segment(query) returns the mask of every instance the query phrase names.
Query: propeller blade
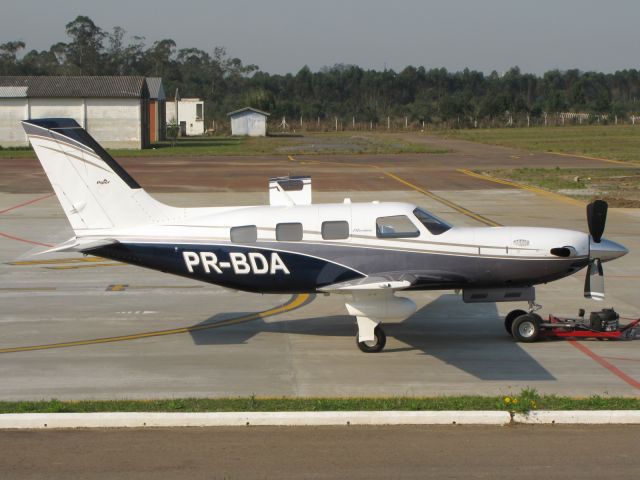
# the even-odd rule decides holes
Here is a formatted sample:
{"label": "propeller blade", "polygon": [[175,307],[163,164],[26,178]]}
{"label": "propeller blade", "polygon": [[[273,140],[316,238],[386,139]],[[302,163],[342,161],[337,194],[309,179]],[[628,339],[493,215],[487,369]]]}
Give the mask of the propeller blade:
{"label": "propeller blade", "polygon": [[589,231],[595,243],[599,243],[604,232],[608,207],[607,202],[600,200],[596,200],[587,206],[587,218]]}
{"label": "propeller blade", "polygon": [[585,280],[584,293],[585,298],[589,298],[600,301],[604,299],[604,276],[602,264],[600,259],[596,258],[589,263]]}

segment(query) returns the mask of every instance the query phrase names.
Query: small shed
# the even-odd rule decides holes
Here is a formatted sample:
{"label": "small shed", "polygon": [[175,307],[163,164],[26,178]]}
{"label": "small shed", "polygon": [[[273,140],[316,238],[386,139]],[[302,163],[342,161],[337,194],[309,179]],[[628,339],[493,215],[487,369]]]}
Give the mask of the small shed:
{"label": "small shed", "polygon": [[247,107],[228,113],[228,116],[231,117],[231,127],[232,135],[243,136],[266,136],[267,124],[267,119],[270,115],[269,113],[250,107]]}
{"label": "small shed", "polygon": [[[166,125],[178,124],[180,128],[180,136],[196,136],[205,134],[204,101],[199,98],[182,98],[178,97],[178,102],[174,99],[167,100],[166,117]],[[176,119],[176,112],[179,117]]]}

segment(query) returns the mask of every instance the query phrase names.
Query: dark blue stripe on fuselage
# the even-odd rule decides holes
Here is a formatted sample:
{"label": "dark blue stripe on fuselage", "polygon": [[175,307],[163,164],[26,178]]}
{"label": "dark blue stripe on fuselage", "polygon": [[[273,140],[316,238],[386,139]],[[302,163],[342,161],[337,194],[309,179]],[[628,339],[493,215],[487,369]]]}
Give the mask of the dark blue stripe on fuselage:
{"label": "dark blue stripe on fuselage", "polygon": [[336,283],[362,278],[362,274],[343,266],[322,259],[300,254],[259,248],[234,245],[186,245],[122,243],[96,249],[88,253],[198,280],[234,289],[263,293],[311,293],[324,286]]}

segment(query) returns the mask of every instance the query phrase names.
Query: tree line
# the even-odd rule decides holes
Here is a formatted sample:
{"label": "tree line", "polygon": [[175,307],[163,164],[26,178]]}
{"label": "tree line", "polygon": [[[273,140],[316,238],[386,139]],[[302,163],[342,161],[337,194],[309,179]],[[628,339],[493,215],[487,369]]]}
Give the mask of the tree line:
{"label": "tree line", "polygon": [[205,116],[209,119],[224,119],[227,112],[246,106],[268,111],[275,118],[333,121],[335,117],[350,122],[352,118],[368,123],[385,123],[389,117],[406,119],[411,122],[446,123],[467,126],[512,116],[540,118],[547,112],[584,112],[597,115],[623,118],[640,113],[640,70],[630,69],[611,73],[583,72],[576,69],[548,71],[541,76],[522,72],[517,66],[500,75],[495,71],[489,74],[467,69],[452,73],[443,68],[428,69],[409,66],[398,72],[388,69],[380,71],[364,69],[358,66],[338,64],[313,71],[306,66],[294,74],[269,74],[253,64],[245,65],[240,59],[229,56],[224,48],[216,47],[210,52],[195,48],[179,48],[173,39],[163,39],[147,45],[143,37],[129,36],[120,26],[106,32],[86,16],[79,16],[64,27],[68,41],[55,43],[47,50],[27,50],[24,41],[10,41],[0,45],[0,75],[137,75],[162,77],[166,92],[170,98],[178,88],[182,97],[197,97],[205,99]]}

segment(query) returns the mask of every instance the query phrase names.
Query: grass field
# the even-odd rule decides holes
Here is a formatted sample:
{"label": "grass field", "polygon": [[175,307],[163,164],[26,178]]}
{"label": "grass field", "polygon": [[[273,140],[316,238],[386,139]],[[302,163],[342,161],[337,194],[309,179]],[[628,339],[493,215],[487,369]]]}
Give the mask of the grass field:
{"label": "grass field", "polygon": [[559,397],[552,395],[540,396],[532,389],[525,389],[521,392],[513,395],[492,397],[488,396],[468,396],[421,398],[400,397],[394,398],[259,398],[195,399],[191,398],[181,399],[138,401],[117,400],[113,401],[72,401],[0,402],[0,413],[106,412],[110,411],[131,412],[237,412],[255,411],[259,412],[276,411],[432,411],[506,410],[510,411],[549,410],[640,410],[640,398],[610,397],[597,396],[586,398]]}
{"label": "grass field", "polygon": [[[221,136],[180,138],[173,147],[170,142],[162,142],[144,150],[126,149],[113,149],[108,151],[115,157],[148,157],[185,155],[189,156],[234,155],[284,155],[345,154],[389,154],[412,153],[443,153],[448,151],[420,143],[415,143],[394,134],[357,134],[353,132],[339,132],[337,133],[317,133],[300,136],[238,137],[225,137]],[[0,149],[0,158],[14,158],[35,157],[34,152],[29,149]]]}
{"label": "grass field", "polygon": [[611,207],[629,207],[636,208],[640,207],[640,168],[628,168],[570,169],[558,168],[525,168],[506,170],[495,170],[486,173],[494,177],[534,186],[583,200],[588,201],[598,198],[606,200]]}
{"label": "grass field", "polygon": [[640,125],[609,126],[536,127],[526,128],[475,129],[443,131],[439,134],[448,137],[483,143],[507,146],[530,151],[566,153],[633,162],[640,162]]}

